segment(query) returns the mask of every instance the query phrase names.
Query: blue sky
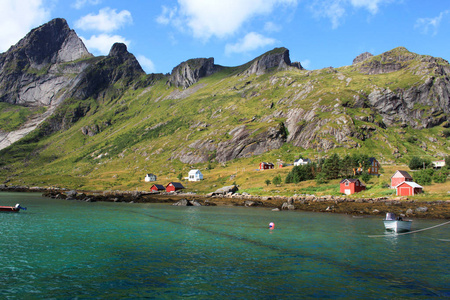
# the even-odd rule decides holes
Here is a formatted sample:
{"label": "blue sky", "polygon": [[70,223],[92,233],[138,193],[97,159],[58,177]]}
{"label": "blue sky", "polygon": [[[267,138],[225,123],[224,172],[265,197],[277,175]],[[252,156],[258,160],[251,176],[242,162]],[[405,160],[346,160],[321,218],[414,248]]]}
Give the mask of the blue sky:
{"label": "blue sky", "polygon": [[136,56],[147,73],[170,73],[173,67],[190,58],[214,57],[216,64],[227,66],[238,66],[276,47],[287,47],[292,61],[300,61],[307,70],[350,65],[357,55],[366,51],[376,55],[402,45],[412,52],[440,57],[450,61],[450,1],[444,0],[232,0],[53,0],[0,0],[0,52],[4,52],[34,28],[56,18],[64,18],[83,40],[91,53],[95,55],[106,55],[114,42],[123,42],[128,45],[128,50]]}

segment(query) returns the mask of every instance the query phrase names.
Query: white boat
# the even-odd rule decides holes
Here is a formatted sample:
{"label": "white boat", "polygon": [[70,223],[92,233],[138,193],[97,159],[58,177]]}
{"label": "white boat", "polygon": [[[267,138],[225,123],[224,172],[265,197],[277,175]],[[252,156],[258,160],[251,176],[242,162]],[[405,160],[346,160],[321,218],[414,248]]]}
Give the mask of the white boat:
{"label": "white boat", "polygon": [[398,232],[410,231],[412,222],[411,220],[402,220],[399,216],[399,218],[396,217],[394,213],[387,213],[385,219],[383,220],[386,231],[387,230]]}

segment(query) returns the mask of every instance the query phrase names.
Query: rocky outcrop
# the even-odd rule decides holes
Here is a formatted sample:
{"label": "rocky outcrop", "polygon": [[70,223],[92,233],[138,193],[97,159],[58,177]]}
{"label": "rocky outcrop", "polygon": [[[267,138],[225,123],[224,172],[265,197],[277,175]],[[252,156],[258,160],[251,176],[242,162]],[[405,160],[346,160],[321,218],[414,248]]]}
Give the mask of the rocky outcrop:
{"label": "rocky outcrop", "polygon": [[289,54],[289,50],[285,48],[277,48],[268,52],[257,58],[251,62],[249,67],[243,72],[243,75],[252,75],[250,74],[260,75],[264,74],[270,71],[278,71],[285,70],[289,68],[294,68],[302,70],[303,68],[299,62],[291,63]]}
{"label": "rocky outcrop", "polygon": [[6,102],[11,104],[34,107],[47,107],[45,113],[35,116],[27,121],[17,130],[0,134],[0,149],[4,148],[25,136],[34,129],[53,113],[63,100],[71,96],[72,91],[81,79],[80,75],[90,64],[89,60],[92,56],[73,30],[71,30],[64,19],[55,19],[35,29],[34,29],[5,53],[0,54],[0,102]]}
{"label": "rocky outcrop", "polygon": [[206,162],[213,159],[222,163],[236,158],[249,157],[255,155],[259,155],[268,151],[280,148],[286,142],[287,136],[284,124],[282,123],[269,127],[265,130],[251,130],[244,125],[239,126],[228,132],[230,139],[218,143],[212,140],[199,140],[194,142],[187,148],[181,150],[173,155],[170,159],[178,159],[182,162],[191,164],[196,163]]}
{"label": "rocky outcrop", "polygon": [[363,73],[371,75],[389,73],[393,72],[398,71],[408,66],[408,62],[409,62],[417,58],[418,56],[417,54],[409,52],[405,47],[399,47],[392,50],[373,57],[368,56],[364,59],[358,69]]}
{"label": "rocky outcrop", "polygon": [[77,80],[76,76],[89,65],[82,62],[73,62],[80,59],[92,57],[74,31],[70,29],[64,19],[55,19],[33,30],[5,53],[0,54],[0,101],[27,106],[50,106],[59,103],[66,95],[60,91],[70,89]]}
{"label": "rocky outcrop", "polygon": [[372,54],[368,52],[365,52],[359,55],[353,60],[352,65],[354,65],[362,62],[365,61],[370,58],[374,56]]}
{"label": "rocky outcrop", "polygon": [[222,67],[214,64],[214,58],[199,58],[195,59],[191,59],[180,64],[173,69],[167,83],[170,86],[174,86],[178,87],[187,88],[197,82],[201,78],[209,76],[222,69]]}
{"label": "rocky outcrop", "polygon": [[82,79],[74,90],[73,97],[83,99],[90,97],[96,98],[103,97],[105,92],[113,87],[119,80],[124,90],[128,88],[130,83],[134,80],[145,74],[145,73],[134,55],[128,52],[125,44],[121,43],[115,43],[112,47],[108,56],[99,59],[86,70]]}

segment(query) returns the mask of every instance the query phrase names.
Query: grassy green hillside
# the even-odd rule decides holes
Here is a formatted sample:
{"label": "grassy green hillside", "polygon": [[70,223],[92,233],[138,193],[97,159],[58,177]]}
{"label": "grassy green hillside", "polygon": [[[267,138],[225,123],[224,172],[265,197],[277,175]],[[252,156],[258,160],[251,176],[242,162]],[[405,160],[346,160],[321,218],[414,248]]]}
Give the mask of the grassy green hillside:
{"label": "grassy green hillside", "polygon": [[[421,85],[428,78],[419,60],[408,61],[403,69],[386,74],[366,75],[356,66],[311,71],[292,69],[255,76],[239,75],[244,68],[226,68],[184,90],[167,86],[165,77],[148,85],[150,74],[129,86],[118,84],[109,88],[105,98],[81,100],[70,99],[58,110],[61,120],[70,119],[79,108],[86,108],[86,116],[50,136],[46,135],[46,123],[19,142],[1,152],[0,183],[47,187],[54,186],[92,190],[124,190],[145,189],[150,187],[142,181],[146,173],[155,173],[162,185],[177,178],[180,173],[185,177],[190,168],[200,168],[207,179],[200,183],[188,183],[189,191],[210,192],[221,186],[236,183],[243,189],[258,194],[279,192],[283,194],[308,192],[305,188],[310,187],[317,193],[312,182],[303,187],[282,187],[266,186],[263,181],[277,174],[287,175],[288,169],[255,172],[260,161],[282,161],[290,163],[301,155],[316,159],[335,153],[340,155],[362,153],[377,157],[382,163],[392,165],[406,164],[413,155],[438,160],[449,153],[448,138],[443,135],[444,124],[430,128],[414,129],[409,126],[379,126],[383,119],[367,106],[354,107],[359,98],[377,89],[399,90]],[[178,159],[182,153],[199,151],[190,145],[194,143],[207,142],[217,145],[232,138],[230,131],[243,124],[254,136],[278,124],[286,122],[286,113],[293,109],[316,112],[316,119],[326,120],[312,144],[328,139],[337,145],[331,149],[314,149],[285,143],[281,148],[257,155],[220,163],[215,160],[216,150],[208,152],[208,160],[197,164],[184,164]],[[340,129],[347,121],[359,136],[349,136],[346,143],[339,142],[330,132]],[[11,108],[9,116],[3,108],[0,120],[12,119],[11,124],[19,124],[22,115],[29,112]],[[82,128],[99,128],[98,133],[92,136],[82,134]],[[327,193],[335,193],[337,188],[332,187]],[[305,126],[303,120],[297,126]]]}

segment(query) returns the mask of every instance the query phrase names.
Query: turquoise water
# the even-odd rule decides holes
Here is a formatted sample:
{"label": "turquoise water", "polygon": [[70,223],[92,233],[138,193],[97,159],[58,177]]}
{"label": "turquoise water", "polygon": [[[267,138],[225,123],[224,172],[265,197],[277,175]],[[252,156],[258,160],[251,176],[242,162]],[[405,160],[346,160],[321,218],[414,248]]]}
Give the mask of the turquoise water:
{"label": "turquoise water", "polygon": [[[264,299],[303,298],[337,299],[450,298],[450,259],[448,253],[450,242],[450,226],[444,226],[420,233],[369,239],[368,235],[385,234],[381,218],[355,218],[345,215],[299,212],[273,212],[267,209],[235,207],[178,207],[161,204],[95,203],[48,199],[36,194],[0,193],[0,205],[12,205],[19,203],[29,209],[18,214],[0,213],[0,295],[2,299],[96,299],[141,298],[166,299],[182,298],[203,299]],[[413,230],[440,224],[444,220],[413,220]],[[267,229],[269,222],[275,222],[275,230]]]}

